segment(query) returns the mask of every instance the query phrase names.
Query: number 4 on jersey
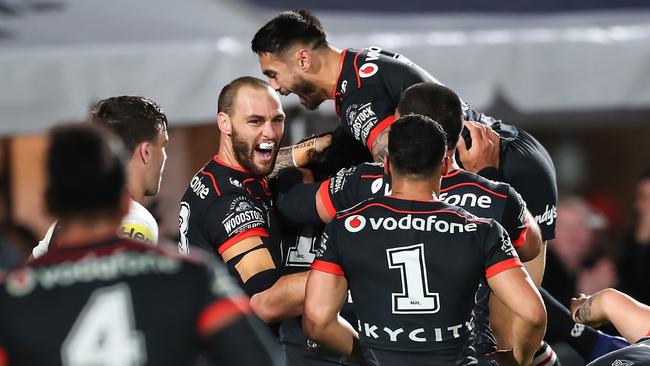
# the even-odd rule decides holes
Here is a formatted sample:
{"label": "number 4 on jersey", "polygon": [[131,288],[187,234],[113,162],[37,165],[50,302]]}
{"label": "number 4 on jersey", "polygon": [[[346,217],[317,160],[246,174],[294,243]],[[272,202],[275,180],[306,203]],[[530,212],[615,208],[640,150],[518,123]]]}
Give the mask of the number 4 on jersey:
{"label": "number 4 on jersey", "polygon": [[424,257],[424,245],[422,244],[386,249],[389,269],[400,269],[402,285],[402,293],[392,293],[392,312],[396,314],[413,314],[434,313],[438,312],[440,308],[439,299],[439,294],[430,292],[427,277],[426,263]]}
{"label": "number 4 on jersey", "polygon": [[141,333],[136,330],[129,287],[125,284],[118,284],[113,286],[101,288],[94,291],[72,327],[61,348],[62,364],[66,366],[108,365],[121,366],[135,366],[144,364],[146,360],[145,340]]}

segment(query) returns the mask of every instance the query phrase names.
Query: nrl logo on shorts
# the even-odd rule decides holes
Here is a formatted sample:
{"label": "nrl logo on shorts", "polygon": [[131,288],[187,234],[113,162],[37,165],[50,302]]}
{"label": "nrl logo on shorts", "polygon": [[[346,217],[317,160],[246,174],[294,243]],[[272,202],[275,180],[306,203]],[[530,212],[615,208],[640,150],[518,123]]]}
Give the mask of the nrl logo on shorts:
{"label": "nrl logo on shorts", "polygon": [[341,92],[342,94],[346,93],[347,88],[347,84],[348,84],[347,80],[344,80],[341,84]]}

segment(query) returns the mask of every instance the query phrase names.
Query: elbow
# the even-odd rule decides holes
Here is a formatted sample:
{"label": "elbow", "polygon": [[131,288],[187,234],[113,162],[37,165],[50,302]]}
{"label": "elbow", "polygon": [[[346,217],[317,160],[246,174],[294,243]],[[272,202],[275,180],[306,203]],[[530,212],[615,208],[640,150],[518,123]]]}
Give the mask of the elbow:
{"label": "elbow", "polygon": [[268,323],[273,323],[278,321],[282,319],[283,314],[279,311],[278,307],[271,303],[268,295],[267,290],[253,295],[250,301],[250,307],[254,312],[263,322]]}
{"label": "elbow", "polygon": [[521,261],[524,262],[528,262],[536,258],[539,254],[541,250],[540,243],[526,243],[520,247],[516,249]]}
{"label": "elbow", "polygon": [[543,303],[540,299],[526,309],[521,313],[522,320],[528,324],[530,328],[537,330],[541,330],[543,335],[547,322],[547,315],[545,307]]}
{"label": "elbow", "polygon": [[302,325],[304,334],[310,339],[317,341],[321,339],[322,330],[324,329],[327,324],[326,318],[316,309],[310,309],[307,307],[305,307],[302,320]]}

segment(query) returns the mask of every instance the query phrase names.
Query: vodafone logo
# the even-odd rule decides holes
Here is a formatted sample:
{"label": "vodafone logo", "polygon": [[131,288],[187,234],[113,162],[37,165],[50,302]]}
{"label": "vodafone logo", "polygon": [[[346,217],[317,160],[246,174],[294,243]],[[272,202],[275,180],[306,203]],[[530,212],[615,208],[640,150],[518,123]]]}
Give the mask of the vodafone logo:
{"label": "vodafone logo", "polygon": [[374,63],[370,62],[367,62],[362,65],[359,69],[359,75],[361,78],[365,78],[373,76],[378,70],[378,66]]}
{"label": "vodafone logo", "polygon": [[346,229],[350,232],[355,233],[360,231],[365,227],[366,221],[365,217],[357,215],[352,215],[345,220],[344,224]]}

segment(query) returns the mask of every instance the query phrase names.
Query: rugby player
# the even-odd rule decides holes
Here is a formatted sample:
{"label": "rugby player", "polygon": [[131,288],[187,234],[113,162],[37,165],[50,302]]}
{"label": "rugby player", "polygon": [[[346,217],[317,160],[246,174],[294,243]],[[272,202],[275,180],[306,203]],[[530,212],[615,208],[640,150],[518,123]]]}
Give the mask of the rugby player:
{"label": "rugby player", "polygon": [[58,243],[41,257],[8,273],[0,284],[0,365],[172,365],[191,364],[200,352],[219,365],[272,365],[270,335],[263,333],[248,314],[247,299],[231,281],[226,271],[197,256],[190,258],[182,257],[171,248],[155,247],[116,236],[123,218],[128,212],[131,199],[127,192],[126,153],[121,147],[120,141],[98,126],[82,124],[56,128],[51,132],[47,158],[47,181],[45,199],[48,210],[62,222]]}
{"label": "rugby player", "polygon": [[[338,117],[343,127],[373,153],[379,163],[386,152],[388,127],[395,121],[394,113],[403,91],[411,85],[422,82],[439,82],[427,72],[403,56],[376,47],[340,50],[330,45],[319,20],[306,10],[282,12],[258,30],[252,40],[252,49],[258,56],[261,69],[275,90],[284,95],[292,93],[298,95],[301,105],[313,110],[328,98],[334,100]],[[465,168],[494,180],[507,182],[520,193],[541,229],[542,239],[546,241],[555,238],[557,191],[554,167],[550,157],[542,145],[525,131],[482,114],[463,102],[463,115],[465,120],[478,122],[469,124],[464,138],[459,141],[458,151]],[[538,286],[542,280],[546,247],[544,244],[540,254],[527,268]],[[489,152],[498,146],[497,155]],[[498,136],[490,134],[491,130],[497,132]]]}
{"label": "rugby player", "polygon": [[[271,188],[274,194],[280,201],[276,201],[276,206],[281,204],[281,197],[299,183],[317,181],[323,181],[350,163],[357,164],[373,159],[368,151],[339,127],[331,134],[331,143],[326,150],[312,157],[313,161],[300,171],[295,168],[282,170],[276,179],[272,180]],[[282,228],[282,265],[284,273],[295,273],[309,271],[310,266],[315,258],[317,241],[321,234],[324,226],[317,218],[313,220],[314,213],[308,213],[305,208],[303,217],[295,217],[291,220],[281,216]],[[358,362],[330,351],[309,339],[305,337],[302,327],[302,317],[294,317],[282,320],[279,332],[279,338],[285,357],[285,366],[320,365],[358,365]],[[339,314],[351,324],[357,323],[351,303],[347,303]]]}
{"label": "rugby player", "polygon": [[577,298],[573,298],[571,302],[571,309],[574,320],[579,323],[596,327],[606,323],[611,323],[626,339],[631,345],[603,356],[591,362],[588,366],[629,366],[634,365],[645,366],[650,365],[650,307],[637,301],[631,297],[614,289],[608,288],[590,296],[582,294]]}
{"label": "rugby player", "polygon": [[302,314],[307,272],[283,275],[281,265],[281,233],[278,220],[273,210],[273,201],[266,176],[272,171],[283,134],[285,116],[277,94],[265,81],[251,77],[242,77],[232,81],[221,90],[218,100],[218,126],[220,133],[218,153],[195,174],[182,198],[179,217],[180,227],[179,251],[187,254],[197,247],[214,254],[226,263],[231,273],[251,298],[250,305],[260,318],[268,323]]}
{"label": "rugby player", "polygon": [[[145,196],[153,196],[159,192],[162,175],[166,159],[166,146],[169,140],[167,132],[167,118],[159,106],[151,100],[141,96],[120,96],[104,99],[97,103],[92,110],[90,118],[91,122],[108,127],[117,135],[131,152],[128,164],[128,191],[131,199],[128,213],[125,217],[120,228],[120,236],[156,245],[158,241],[158,225],[155,219],[147,209],[141,204]],[[57,243],[58,221],[52,224],[41,241],[32,251],[32,257],[37,258],[46,253],[51,243]]]}
{"label": "rugby player", "polygon": [[[313,264],[307,286],[303,325],[307,335],[342,354],[360,356],[379,365],[469,365],[475,362],[467,346],[470,335],[469,325],[476,289],[482,278],[486,277],[496,296],[504,302],[514,315],[513,328],[514,337],[512,357],[520,364],[530,364],[544,334],[546,315],[540,295],[524,270],[506,232],[497,222],[489,219],[479,219],[462,209],[437,200],[440,194],[440,179],[449,169],[449,160],[446,156],[446,136],[439,124],[422,115],[408,115],[402,117],[390,130],[389,153],[384,159],[385,169],[392,179],[392,192],[388,196],[371,199],[338,214],[326,228],[321,240],[321,252]],[[355,331],[338,323],[336,315],[347,295],[348,286],[359,321],[362,350]]]}

